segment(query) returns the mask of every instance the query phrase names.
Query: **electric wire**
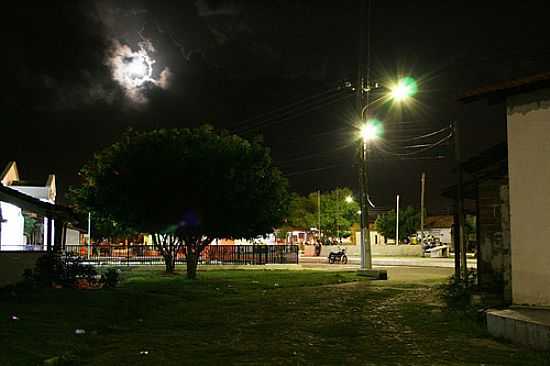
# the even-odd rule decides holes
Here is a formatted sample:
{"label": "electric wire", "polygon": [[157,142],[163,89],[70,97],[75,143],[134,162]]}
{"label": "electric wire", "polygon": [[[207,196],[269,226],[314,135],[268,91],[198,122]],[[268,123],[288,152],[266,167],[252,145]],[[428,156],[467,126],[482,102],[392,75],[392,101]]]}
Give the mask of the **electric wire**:
{"label": "electric wire", "polygon": [[331,88],[322,92],[311,95],[289,104],[278,107],[270,111],[260,114],[256,116],[245,119],[238,123],[231,129],[238,130],[249,125],[264,121],[268,119],[276,118],[278,115],[291,113],[290,112],[294,109],[306,106],[315,102],[315,100],[320,98],[329,96],[329,94],[333,93],[336,95],[346,90],[342,87],[337,87]]}
{"label": "electric wire", "polygon": [[427,146],[416,151],[410,152],[399,152],[391,151],[391,146],[389,150],[387,149],[388,145],[382,141],[378,141],[378,144],[373,144],[377,149],[386,154],[394,156],[410,156],[419,154],[430,150],[434,148],[443,144],[451,139],[453,135],[452,133],[434,143]]}
{"label": "electric wire", "polygon": [[446,127],[439,130],[428,133],[421,135],[408,138],[391,139],[392,142],[399,142],[416,141],[425,139],[429,137],[435,136],[444,132],[450,130],[450,127]]}
{"label": "electric wire", "polygon": [[290,120],[294,119],[303,115],[311,112],[328,106],[352,97],[354,95],[343,95],[336,98],[329,98],[313,104],[303,107],[307,108],[296,113],[284,116],[284,115],[278,118],[270,119],[257,124],[236,130],[233,132],[239,132],[241,133],[260,128],[263,128],[272,125],[281,123]]}
{"label": "electric wire", "polygon": [[299,156],[280,162],[276,164],[280,165],[284,165],[293,162],[299,161],[306,160],[317,157],[331,154],[335,152],[347,149],[354,146],[353,144],[345,144],[347,145],[339,146],[337,147],[332,149],[306,155]]}

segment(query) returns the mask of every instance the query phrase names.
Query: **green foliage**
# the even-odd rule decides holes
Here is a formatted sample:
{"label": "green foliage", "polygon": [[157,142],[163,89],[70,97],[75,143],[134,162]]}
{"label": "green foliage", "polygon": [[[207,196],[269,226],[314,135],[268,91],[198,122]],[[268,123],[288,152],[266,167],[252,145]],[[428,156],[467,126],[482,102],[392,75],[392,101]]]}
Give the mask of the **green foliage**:
{"label": "green foliage", "polygon": [[23,213],[24,223],[24,235],[27,237],[28,243],[35,243],[37,238],[37,236],[39,233],[40,225],[37,219],[33,217],[29,214],[25,212]]}
{"label": "green foliage", "polygon": [[101,275],[100,283],[102,283],[103,287],[112,288],[116,287],[118,284],[120,280],[120,273],[117,269],[113,268],[109,269],[103,273]]}
{"label": "green foliage", "polygon": [[455,278],[454,275],[450,277],[449,281],[444,285],[440,286],[440,296],[447,305],[449,309],[458,310],[465,310],[470,307],[472,294],[477,284],[477,272],[473,269],[469,269],[466,280],[460,280]]}
{"label": "green foliage", "polygon": [[116,221],[106,212],[102,211],[96,207],[96,203],[93,200],[92,186],[83,184],[79,186],[70,187],[67,198],[75,212],[79,215],[81,222],[88,222],[88,213],[91,213],[91,229],[92,239],[96,241],[107,239],[126,238],[137,234],[137,232],[127,225]]}
{"label": "green foliage", "polygon": [[95,282],[95,277],[97,273],[94,267],[89,265],[84,265],[81,258],[76,257],[72,258],[63,258],[59,253],[53,252],[49,252],[38,258],[33,270],[25,269],[24,276],[26,284],[33,284],[40,287],[48,287],[58,285],[73,287],[78,279],[84,279],[91,283]]}
{"label": "green foliage", "polygon": [[168,271],[173,271],[176,253],[182,246],[186,245],[188,276],[194,277],[199,254],[205,246],[215,238],[252,238],[272,231],[274,227],[280,224],[287,213],[287,182],[278,169],[273,167],[268,150],[258,142],[251,142],[234,135],[216,131],[208,126],[195,129],[163,129],[144,132],[128,131],[120,141],[96,154],[93,160],[81,169],[82,185],[76,198],[76,204],[126,228],[153,234],[155,244],[164,256]]}
{"label": "green foliage", "polygon": [[44,286],[50,286],[55,283],[61,284],[64,280],[65,276],[65,264],[63,259],[59,253],[55,252],[48,252],[37,259],[34,270],[30,273],[26,273],[26,277],[29,279],[33,279],[38,284]]}
{"label": "green foliage", "polygon": [[[335,190],[321,194],[321,228],[324,236],[333,237],[345,237],[351,234],[350,228],[354,223],[358,223],[360,218],[358,212],[360,209],[358,202],[354,200],[350,202],[346,202],[346,197],[353,197],[353,192],[348,188],[337,188]],[[306,196],[293,195],[290,203],[289,214],[287,218],[287,226],[294,227],[308,230],[313,227],[318,227],[319,215],[318,192],[313,192]]]}
{"label": "green foliage", "polygon": [[321,228],[324,236],[336,237],[348,237],[351,233],[351,226],[355,223],[359,223],[360,219],[360,215],[358,213],[360,207],[357,199],[354,199],[350,202],[345,201],[347,197],[353,197],[353,193],[351,189],[347,188],[339,188],[321,195]]}
{"label": "green foliage", "polygon": [[306,197],[295,194],[292,195],[290,200],[287,221],[287,225],[295,228],[308,229],[318,226],[317,221],[318,210],[317,197],[317,193],[313,193]]}
{"label": "green foliage", "polygon": [[[420,225],[420,215],[419,211],[410,206],[399,212],[399,240],[402,240],[416,233]],[[387,238],[395,238],[396,232],[396,214],[395,209],[391,211],[378,216],[375,222],[375,229]]]}

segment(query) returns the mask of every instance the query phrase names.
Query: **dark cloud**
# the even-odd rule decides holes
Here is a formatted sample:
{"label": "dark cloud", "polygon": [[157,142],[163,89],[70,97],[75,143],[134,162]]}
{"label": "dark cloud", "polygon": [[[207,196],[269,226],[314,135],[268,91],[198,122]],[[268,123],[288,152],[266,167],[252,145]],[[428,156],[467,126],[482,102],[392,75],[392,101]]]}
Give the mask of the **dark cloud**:
{"label": "dark cloud", "polygon": [[27,108],[43,110],[75,109],[96,103],[113,103],[117,98],[118,93],[110,78],[109,71],[103,62],[107,43],[103,29],[92,7],[83,1],[39,3],[22,2],[2,12],[2,26],[8,51],[2,61],[5,70],[10,70],[6,81],[12,91],[7,95],[3,94],[2,104],[17,105]]}

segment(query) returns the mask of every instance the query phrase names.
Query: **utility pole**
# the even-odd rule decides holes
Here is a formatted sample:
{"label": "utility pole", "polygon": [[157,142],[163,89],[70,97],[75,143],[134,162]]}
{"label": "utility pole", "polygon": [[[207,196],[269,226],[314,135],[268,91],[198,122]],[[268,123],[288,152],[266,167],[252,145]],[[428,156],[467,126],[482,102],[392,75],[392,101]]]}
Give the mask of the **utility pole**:
{"label": "utility pole", "polygon": [[399,243],[399,194],[397,194],[396,203],[396,233],[395,244],[398,245]]}
{"label": "utility pole", "polygon": [[337,234],[337,238],[339,243],[341,243],[340,236],[339,215],[340,217],[340,202],[339,191],[337,187],[336,194],[336,218]]}
{"label": "utility pole", "polygon": [[424,204],[425,202],[425,181],[426,175],[424,171],[421,176],[421,243],[423,243],[424,237],[424,230],[425,210]]}
{"label": "utility pole", "polygon": [[[461,149],[459,123],[453,122],[453,128],[455,165],[457,172],[456,212],[458,226],[456,235],[457,239],[457,243],[455,243],[455,275],[457,279],[461,278],[466,281],[468,271],[467,266],[466,249],[464,239],[464,216],[463,193],[463,180],[461,162]],[[460,256],[457,262],[456,256]],[[457,269],[457,263],[459,266]]]}
{"label": "utility pole", "polygon": [[87,255],[88,259],[90,259],[91,251],[91,212],[89,212],[88,215],[88,251]]}
{"label": "utility pole", "polygon": [[322,235],[321,234],[321,194],[319,189],[318,192],[318,213],[318,228],[319,242],[321,242]]}
{"label": "utility pole", "polygon": [[[360,197],[361,217],[361,225],[360,248],[361,252],[360,271],[372,270],[372,265],[370,241],[370,237],[368,225],[368,182],[367,165],[368,155],[367,142],[362,140],[361,151],[361,158],[360,181],[361,193]],[[364,48],[365,44],[364,40],[366,31],[365,24],[366,0],[359,0],[360,2],[358,62],[357,67],[356,96],[356,107],[360,121],[364,122],[367,111],[369,100],[368,95],[369,85],[366,86],[367,91],[365,96],[365,85],[363,73],[364,57]],[[369,83],[369,66],[367,61],[367,84]],[[367,46],[370,46],[370,31],[368,34]],[[369,19],[371,13],[370,2],[369,0]],[[370,29],[370,18],[368,22]],[[370,58],[370,48],[368,57]]]}

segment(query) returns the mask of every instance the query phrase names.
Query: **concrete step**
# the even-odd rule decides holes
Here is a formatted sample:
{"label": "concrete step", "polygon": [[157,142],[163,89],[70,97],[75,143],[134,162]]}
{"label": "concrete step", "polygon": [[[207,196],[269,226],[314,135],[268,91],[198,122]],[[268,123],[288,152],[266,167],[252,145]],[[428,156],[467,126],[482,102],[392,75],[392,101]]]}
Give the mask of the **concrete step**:
{"label": "concrete step", "polygon": [[514,343],[523,345],[538,350],[550,350],[550,309],[511,308],[503,310],[495,310],[491,309],[486,311],[487,323],[487,327],[490,334],[498,338],[504,338]]}

